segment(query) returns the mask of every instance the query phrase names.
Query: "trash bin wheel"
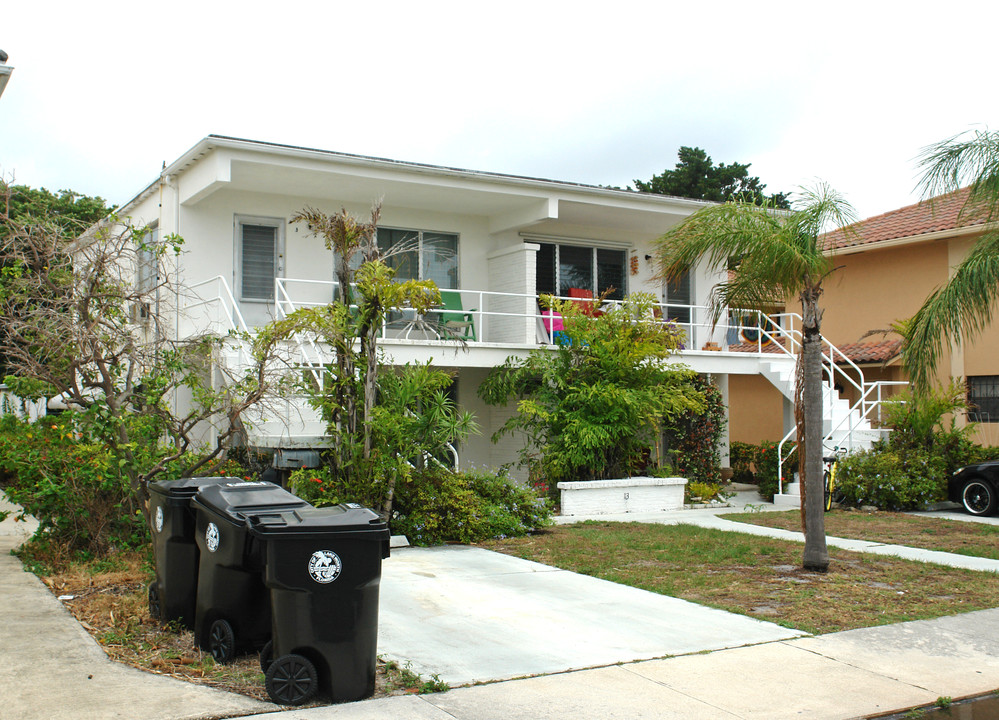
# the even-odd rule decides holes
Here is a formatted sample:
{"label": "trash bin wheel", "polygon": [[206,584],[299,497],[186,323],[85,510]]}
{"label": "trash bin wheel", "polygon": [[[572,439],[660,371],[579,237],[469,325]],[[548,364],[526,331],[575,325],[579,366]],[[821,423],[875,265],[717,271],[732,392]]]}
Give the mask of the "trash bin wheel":
{"label": "trash bin wheel", "polygon": [[318,687],[318,676],[314,665],[306,658],[297,654],[288,654],[277,659],[270,666],[266,674],[265,686],[270,697],[275,703],[283,705],[300,705],[308,701],[316,694]]}
{"label": "trash bin wheel", "polygon": [[235,634],[229,622],[223,619],[220,619],[213,622],[210,628],[209,635],[209,650],[212,656],[217,663],[224,664],[231,662],[235,655]]}
{"label": "trash bin wheel", "polygon": [[149,611],[151,618],[158,621],[162,619],[162,607],[158,583],[154,581],[148,586],[148,601]]}
{"label": "trash bin wheel", "polygon": [[272,663],[273,641],[269,641],[264,646],[260,652],[259,660],[261,671],[266,674]]}

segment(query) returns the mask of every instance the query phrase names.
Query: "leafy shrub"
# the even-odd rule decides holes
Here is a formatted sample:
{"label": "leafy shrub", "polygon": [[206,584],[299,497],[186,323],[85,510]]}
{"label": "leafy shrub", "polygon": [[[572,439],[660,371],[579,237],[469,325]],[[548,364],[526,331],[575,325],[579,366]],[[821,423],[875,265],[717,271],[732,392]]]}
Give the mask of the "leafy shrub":
{"label": "leafy shrub", "polygon": [[733,471],[732,482],[751,483],[757,481],[752,469],[757,452],[757,447],[749,443],[734,441],[730,443],[729,453],[730,457],[730,466]]}
{"label": "leafy shrub", "polygon": [[[771,501],[778,488],[778,443],[773,441],[765,441],[756,447],[753,462],[755,469],[755,476],[759,486],[758,491],[761,497]],[[785,457],[783,463],[783,476],[785,485],[793,481],[794,473],[797,469],[797,458],[795,454],[791,453],[794,443],[786,443],[784,447]]]}
{"label": "leafy shrub", "polygon": [[858,452],[841,459],[837,467],[836,483],[846,503],[854,505],[871,505],[884,510],[900,510],[919,509],[929,503],[944,499],[948,474],[947,467],[942,458],[922,450],[912,449],[901,451],[879,441],[871,450]]}
{"label": "leafy shrub", "polygon": [[667,451],[672,458],[671,462],[677,475],[708,483],[717,483],[721,479],[718,447],[726,421],[725,409],[721,393],[714,385],[703,376],[695,375],[690,378],[690,385],[705,398],[703,408],[688,410],[666,419],[663,426]]}
{"label": "leafy shrub", "polygon": [[[469,543],[497,536],[519,536],[549,524],[552,510],[550,501],[503,475],[475,472],[454,473],[437,467],[418,471],[412,469],[397,486],[393,512],[390,522],[393,533],[405,534],[413,545],[433,545],[450,541]],[[361,498],[346,488],[324,468],[294,471],[289,483],[296,495],[317,506],[332,505],[344,502],[364,502]]]}
{"label": "leafy shrub", "polygon": [[703,396],[692,385],[693,374],[664,362],[681,345],[682,333],[674,324],[653,321],[653,296],[638,292],[609,311],[594,312],[602,300],[594,300],[593,311],[585,314],[577,303],[545,297],[542,301],[563,317],[563,340],[556,347],[533,350],[526,358],[510,357],[501,365],[493,368],[478,388],[479,396],[490,406],[516,402],[517,411],[493,437],[494,441],[508,432],[522,434],[526,440],[520,462],[525,465],[539,464],[549,492],[559,482],[627,477],[646,466],[648,453],[661,435],[664,419],[703,408]]}
{"label": "leafy shrub", "polygon": [[721,499],[721,491],[719,485],[714,483],[706,483],[694,480],[688,482],[685,488],[685,503],[698,502],[710,502],[714,500]]}
{"label": "leafy shrub", "polygon": [[40,534],[47,543],[63,546],[68,551],[82,551],[91,556],[102,557],[114,549],[142,545],[148,538],[145,522],[134,500],[128,478],[122,473],[120,464],[104,445],[88,441],[81,433],[72,412],[30,423],[8,415],[0,419],[0,470],[8,497],[40,522]]}
{"label": "leafy shrub", "polygon": [[888,438],[874,444],[870,450],[856,453],[841,460],[837,472],[837,483],[847,503],[857,505],[872,505],[884,510],[902,510],[918,508],[946,498],[948,474],[954,469],[991,454],[990,450],[979,448],[970,441],[968,434],[971,426],[959,429],[954,422],[955,414],[965,406],[963,385],[958,384],[917,395],[907,391],[899,394],[895,400],[883,405],[883,424],[892,431]]}
{"label": "leafy shrub", "polygon": [[550,523],[551,505],[546,499],[539,497],[531,490],[502,475],[474,472],[452,473],[436,468],[415,473],[397,489],[394,514],[390,521],[393,532],[405,534],[413,545],[432,545],[449,541],[474,542],[493,537],[520,536]]}

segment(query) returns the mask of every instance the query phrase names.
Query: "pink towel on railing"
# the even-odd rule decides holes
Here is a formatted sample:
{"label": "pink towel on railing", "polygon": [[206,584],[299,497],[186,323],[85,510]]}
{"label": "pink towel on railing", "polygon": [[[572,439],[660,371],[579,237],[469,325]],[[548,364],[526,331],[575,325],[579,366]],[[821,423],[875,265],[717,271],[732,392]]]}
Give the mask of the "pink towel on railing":
{"label": "pink towel on railing", "polygon": [[546,310],[542,312],[543,321],[545,329],[548,333],[563,331],[563,321],[560,313],[550,310]]}

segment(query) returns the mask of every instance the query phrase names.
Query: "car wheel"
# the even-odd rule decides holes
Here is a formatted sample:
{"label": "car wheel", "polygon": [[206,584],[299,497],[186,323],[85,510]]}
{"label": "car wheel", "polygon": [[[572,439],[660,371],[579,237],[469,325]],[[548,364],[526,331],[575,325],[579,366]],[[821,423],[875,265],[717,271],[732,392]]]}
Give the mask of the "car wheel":
{"label": "car wheel", "polygon": [[965,483],[962,489],[961,496],[962,503],[967,512],[976,516],[984,516],[993,514],[997,505],[996,493],[991,484],[981,478],[974,478]]}

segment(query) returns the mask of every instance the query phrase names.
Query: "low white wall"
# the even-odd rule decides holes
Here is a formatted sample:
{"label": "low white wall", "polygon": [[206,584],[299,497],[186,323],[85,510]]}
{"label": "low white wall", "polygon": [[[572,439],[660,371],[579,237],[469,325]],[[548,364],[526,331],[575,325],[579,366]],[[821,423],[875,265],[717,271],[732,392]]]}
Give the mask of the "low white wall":
{"label": "low white wall", "polygon": [[558,483],[557,487],[561,492],[561,512],[562,516],[611,514],[635,512],[652,512],[682,509],[686,479],[678,477],[664,478],[634,477],[632,478]]}

